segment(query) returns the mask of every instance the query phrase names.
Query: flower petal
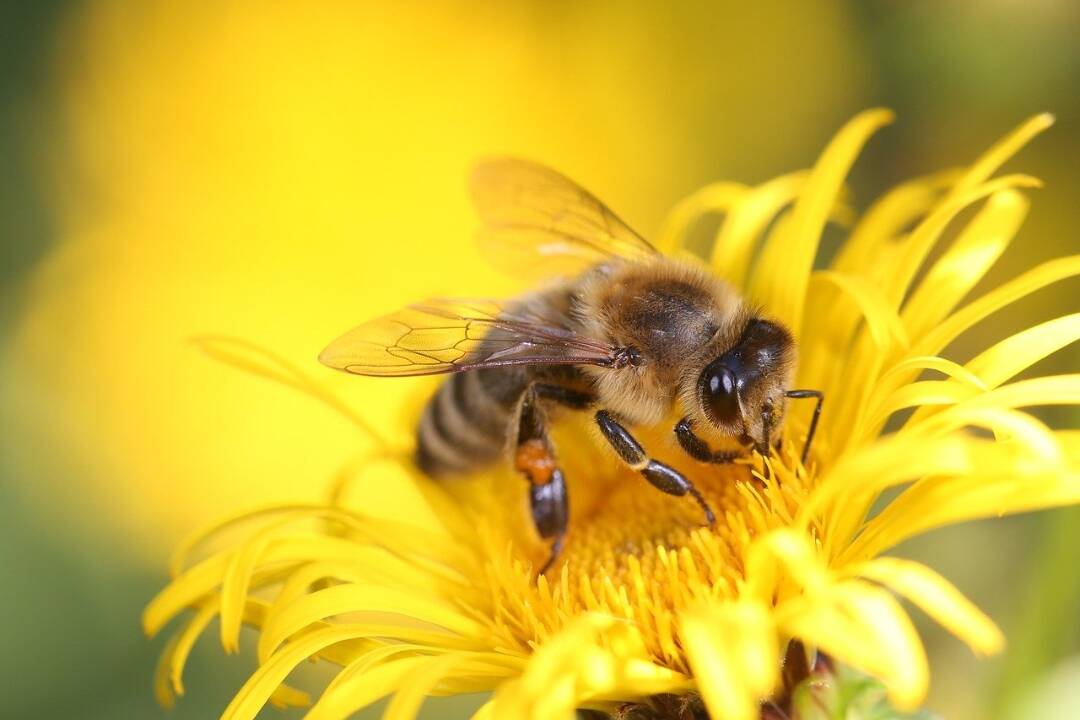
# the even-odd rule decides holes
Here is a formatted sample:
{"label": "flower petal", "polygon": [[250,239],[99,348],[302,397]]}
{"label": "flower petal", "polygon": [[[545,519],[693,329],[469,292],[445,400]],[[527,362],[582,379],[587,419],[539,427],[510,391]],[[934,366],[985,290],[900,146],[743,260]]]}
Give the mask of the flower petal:
{"label": "flower petal", "polygon": [[938,527],[974,519],[999,516],[1064,505],[1080,503],[1080,452],[1077,448],[1080,434],[1072,432],[1055,433],[1064,452],[1063,467],[1050,461],[1038,467],[1030,457],[1012,458],[1006,448],[999,448],[977,455],[970,472],[957,475],[929,476],[906,489],[870,520],[848,548],[844,550],[838,562],[850,562],[874,557],[906,539]]}
{"label": "flower petal", "polygon": [[[305,716],[305,720],[345,720],[360,710],[393,693],[404,686],[405,680],[419,669],[427,667],[431,658],[423,656],[402,658],[376,665],[365,672],[348,675],[349,681],[328,688]],[[222,720],[233,720],[232,716],[223,716]],[[249,716],[244,715],[235,718],[246,720]]]}
{"label": "flower petal", "polygon": [[1039,179],[1024,175],[1008,175],[966,188],[962,192],[955,190],[930,213],[925,220],[918,225],[905,243],[901,254],[896,263],[889,265],[887,275],[882,278],[885,282],[885,294],[898,308],[911,288],[911,284],[931,251],[941,239],[943,232],[962,210],[985,198],[1011,188],[1022,187],[1041,187]]}
{"label": "flower petal", "polygon": [[932,355],[939,352],[962,333],[998,310],[1044,287],[1067,278],[1080,275],[1080,254],[1046,262],[997,287],[943,320],[913,343],[912,353]]}
{"label": "flower petal", "polygon": [[846,581],[820,593],[793,601],[778,609],[784,631],[810,645],[818,647],[836,659],[877,677],[885,684],[891,700],[899,709],[910,710],[918,707],[925,697],[929,679],[926,656],[918,635],[908,616],[893,596],[885,590],[857,581]]}
{"label": "flower petal", "polygon": [[924,370],[931,370],[939,372],[963,384],[968,385],[977,390],[988,390],[987,384],[981,378],[966,367],[944,358],[937,356],[911,356],[892,366],[879,380],[879,386],[890,387],[892,379],[919,373]]}
{"label": "flower petal", "polygon": [[893,119],[892,111],[877,109],[861,113],[846,124],[827,146],[817,161],[805,186],[791,213],[790,223],[782,235],[771,237],[760,258],[751,283],[751,295],[770,309],[770,313],[791,328],[796,337],[800,337],[806,289],[821,235],[848,172],[859,152],[872,134]]}
{"label": "flower petal", "polygon": [[1004,646],[1004,637],[995,623],[965,597],[950,583],[931,569],[917,562],[896,558],[880,557],[847,570],[852,574],[879,582],[903,596],[919,607],[936,621],[971,647],[977,653],[986,655],[999,653]]}
{"label": "flower petal", "polygon": [[252,720],[266,703],[274,691],[298,665],[331,645],[354,639],[355,635],[351,628],[344,626],[326,626],[297,638],[272,656],[258,668],[236,695],[222,715],[222,720]]}
{"label": "flower petal", "polygon": [[984,380],[989,387],[996,387],[1042,359],[1080,339],[1080,313],[1075,313],[1039,324],[1016,334],[996,344],[967,363],[966,368]]}
{"label": "flower petal", "polygon": [[672,254],[681,247],[683,241],[692,225],[708,214],[718,214],[726,211],[743,197],[747,191],[747,187],[743,184],[731,182],[718,182],[704,187],[683,200],[670,211],[658,236],[656,247],[665,254]]}
{"label": "flower petal", "polygon": [[989,177],[1033,138],[1054,124],[1055,118],[1051,113],[1042,113],[1028,119],[982,154],[970,167],[966,174],[958,183],[954,192],[960,193]]}
{"label": "flower petal", "polygon": [[717,720],[751,720],[758,717],[760,703],[772,693],[778,679],[780,663],[778,648],[779,642],[768,608],[750,600],[712,605],[685,612],[680,619],[680,636],[697,685],[711,717]]}
{"label": "flower petal", "polygon": [[844,547],[856,531],[874,498],[885,489],[934,474],[959,474],[969,470],[972,462],[969,451],[970,438],[954,435],[938,438],[911,438],[900,435],[881,440],[872,445],[846,456],[824,476],[800,511],[800,520],[803,527],[809,526],[813,518],[824,515],[825,524],[822,533],[822,540],[827,556]]}
{"label": "flower petal", "polygon": [[402,678],[401,687],[393,696],[382,716],[382,720],[415,720],[423,702],[434,687],[448,675],[456,665],[462,664],[463,660],[459,655],[448,654],[433,659],[411,670]]}
{"label": "flower petal", "polygon": [[907,335],[896,312],[881,294],[878,288],[860,276],[848,275],[834,271],[819,271],[812,274],[811,283],[816,281],[829,284],[837,288],[847,295],[860,310],[872,337],[880,352],[884,353],[894,346],[905,348],[909,345]]}
{"label": "flower petal", "polygon": [[413,593],[375,586],[351,584],[334,586],[305,595],[283,607],[267,617],[263,630],[266,637],[265,646],[273,650],[294,633],[315,622],[346,613],[380,613],[404,615],[467,636],[483,635],[484,629],[478,622],[462,614],[444,598],[419,596]]}
{"label": "flower petal", "polygon": [[961,232],[956,241],[933,265],[905,304],[902,315],[905,327],[915,336],[921,335],[946,316],[980,280],[1008,246],[1027,214],[1029,202],[1021,193],[1011,189],[995,192]]}
{"label": "flower petal", "polygon": [[[806,170],[781,176],[750,189],[733,205],[720,227],[711,251],[710,264],[715,272],[739,288],[745,288],[752,259],[760,236],[781,211],[795,200],[802,190],[809,175]],[[831,219],[838,222],[847,222],[854,212],[839,196],[829,215]]]}
{"label": "flower petal", "polygon": [[851,274],[873,266],[875,262],[887,260],[883,255],[896,246],[895,239],[907,228],[912,226],[929,212],[940,199],[943,193],[954,186],[963,173],[961,169],[955,168],[905,182],[891,189],[873,203],[857,222],[851,234],[839,249],[830,268]]}
{"label": "flower petal", "polygon": [[652,663],[636,629],[627,621],[598,613],[588,613],[571,618],[560,631],[537,648],[520,678],[499,687],[494,698],[493,716],[529,720],[572,720],[576,708],[588,701],[626,701],[660,693],[687,690],[691,684],[682,674]]}

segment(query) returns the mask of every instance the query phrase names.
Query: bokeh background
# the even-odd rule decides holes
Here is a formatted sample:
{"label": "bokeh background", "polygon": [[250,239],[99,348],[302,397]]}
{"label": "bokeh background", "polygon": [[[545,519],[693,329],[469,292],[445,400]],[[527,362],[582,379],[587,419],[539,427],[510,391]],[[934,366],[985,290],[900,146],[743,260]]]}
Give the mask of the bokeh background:
{"label": "bokeh background", "polygon": [[[150,687],[159,641],[148,642],[139,631],[139,610],[164,581],[167,553],[184,533],[227,514],[281,500],[315,500],[362,442],[353,427],[316,402],[210,361],[186,341],[196,332],[226,333],[250,339],[288,358],[379,423],[391,423],[401,387],[332,376],[312,360],[325,341],[363,318],[424,295],[502,293],[512,287],[485,269],[468,240],[474,223],[463,188],[468,167],[482,155],[510,153],[539,158],[584,182],[647,234],[655,234],[671,204],[711,180],[754,182],[810,164],[831,134],[855,112],[876,104],[895,108],[899,121],[872,141],[851,179],[857,207],[900,178],[964,162],[1027,116],[1049,109],[1059,122],[1009,166],[1045,179],[1022,234],[987,282],[993,283],[1049,257],[1080,250],[1080,5],[1066,0],[1029,0],[639,4],[548,2],[430,4],[268,1],[200,3],[157,0],[5,0],[0,11],[0,502],[0,675],[5,716],[32,718],[159,718]],[[1068,717],[1080,703],[1080,511],[1064,510],[938,531],[897,551],[937,567],[1004,626],[1011,643],[1005,655],[982,662],[925,623],[934,677],[929,707],[950,718]],[[175,718],[215,718],[252,666],[252,656],[222,657],[211,632],[197,648]],[[988,328],[997,336],[1078,308],[1076,283],[1044,290]],[[1080,357],[1073,346],[1032,372],[1076,371]],[[476,261],[465,289],[444,269]],[[463,704],[435,703],[431,717],[461,717]],[[1046,414],[1056,424],[1078,419]]]}

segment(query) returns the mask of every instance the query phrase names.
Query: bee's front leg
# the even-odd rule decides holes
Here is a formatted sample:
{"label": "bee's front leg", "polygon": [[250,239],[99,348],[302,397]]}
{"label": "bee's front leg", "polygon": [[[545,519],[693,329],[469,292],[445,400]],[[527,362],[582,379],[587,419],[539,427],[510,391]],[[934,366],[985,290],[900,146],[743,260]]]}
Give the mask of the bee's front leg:
{"label": "bee's front leg", "polygon": [[713,451],[706,442],[697,436],[693,431],[689,417],[679,421],[674,428],[674,432],[681,447],[694,459],[704,463],[720,464],[729,463],[742,455],[741,451]]}
{"label": "bee's front leg", "polygon": [[623,461],[632,469],[638,472],[655,487],[665,493],[677,496],[689,494],[697,501],[704,511],[707,524],[712,525],[715,521],[715,515],[702,495],[692,483],[676,469],[648,457],[640,443],[635,439],[629,431],[615,420],[607,410],[599,410],[595,417],[602,434]]}

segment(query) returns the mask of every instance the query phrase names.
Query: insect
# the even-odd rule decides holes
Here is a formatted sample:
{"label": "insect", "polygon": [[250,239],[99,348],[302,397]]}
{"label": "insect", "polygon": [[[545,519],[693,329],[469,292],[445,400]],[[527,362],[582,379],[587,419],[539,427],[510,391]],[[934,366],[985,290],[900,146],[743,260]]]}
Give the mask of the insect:
{"label": "insect", "polygon": [[450,375],[426,405],[417,432],[416,462],[434,478],[466,473],[496,462],[508,452],[515,467],[528,482],[531,517],[540,536],[553,542],[544,573],[562,549],[569,519],[566,481],[548,432],[553,412],[561,408],[592,412],[601,434],[621,461],[662,492],[696,499],[710,525],[716,517],[703,495],[683,473],[652,458],[627,427],[657,425],[679,408],[673,434],[688,455],[702,463],[728,463],[752,450],[766,455],[777,442],[788,398],[813,398],[817,401],[803,452],[804,463],[821,412],[822,392],[791,388],[797,352],[791,332],[748,306],[733,287],[696,265],[664,256],[590,193],[555,171],[527,161],[502,158],[479,165],[472,178],[473,199],[485,224],[479,242],[489,257],[552,279],[538,289],[508,302],[461,299],[432,299],[364,324],[333,341],[319,356],[325,365],[359,375],[398,377],[446,373]]}

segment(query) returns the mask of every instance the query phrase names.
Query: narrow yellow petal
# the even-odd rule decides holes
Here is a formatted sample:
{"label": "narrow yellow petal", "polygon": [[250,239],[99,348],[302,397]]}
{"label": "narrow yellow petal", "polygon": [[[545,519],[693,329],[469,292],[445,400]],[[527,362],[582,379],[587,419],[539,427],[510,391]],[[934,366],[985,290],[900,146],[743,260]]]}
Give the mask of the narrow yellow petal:
{"label": "narrow yellow petal", "polygon": [[[270,610],[270,614],[277,614],[283,608],[309,592],[317,582],[328,579],[357,584],[374,584],[423,596],[455,593],[456,587],[441,582],[439,577],[424,573],[422,569],[397,559],[378,548],[355,545],[351,553],[355,556],[326,562],[312,562],[292,572],[279,589]],[[256,655],[263,661],[272,651],[270,635],[260,633]],[[454,644],[455,636],[445,632],[429,630],[423,632],[423,636],[430,640],[440,639],[439,644],[445,643]],[[404,639],[418,635],[421,631],[403,626],[397,633],[389,633],[384,636]],[[385,625],[382,629],[386,630],[391,626]],[[464,598],[468,593],[460,593]]]}
{"label": "narrow yellow petal", "polygon": [[316,511],[323,506],[308,504],[275,504],[225,518],[185,537],[177,546],[170,559],[170,576],[175,578],[182,574],[187,567],[190,556],[203,544],[229,530],[250,522],[254,522],[265,518],[304,511]]}
{"label": "narrow yellow petal", "polygon": [[245,602],[258,564],[272,543],[277,541],[276,535],[286,526],[299,520],[307,520],[310,516],[306,513],[291,513],[283,516],[263,527],[236,550],[229,561],[222,578],[220,597],[221,610],[220,635],[222,647],[226,653],[237,652],[239,645],[239,639]]}
{"label": "narrow yellow petal", "polygon": [[879,582],[903,596],[919,607],[932,618],[967,644],[977,653],[985,655],[999,653],[1004,646],[1004,637],[994,622],[966,598],[950,583],[938,574],[920,563],[903,559],[883,557],[849,568],[846,572]]}
{"label": "narrow yellow petal", "polygon": [[981,182],[990,176],[1032,139],[1052,125],[1055,119],[1051,113],[1042,113],[1029,119],[996,143],[979,157],[970,167],[966,174],[958,183],[954,192],[959,193]]}
{"label": "narrow yellow petal", "polygon": [[588,612],[568,618],[557,633],[537,647],[520,678],[499,687],[495,697],[494,717],[534,718],[538,719],[574,718],[574,709],[587,702],[630,700],[660,693],[687,691],[692,683],[680,673],[660,666],[651,661],[637,628],[625,620],[601,613]]}
{"label": "narrow yellow petal", "polygon": [[[806,317],[807,334],[801,345],[798,385],[825,390],[831,410],[825,417],[822,439],[830,438],[835,427],[844,427],[848,432],[858,426],[857,417],[864,411],[860,405],[871,401],[871,389],[876,392],[880,385],[872,381],[884,356],[908,346],[909,340],[891,303],[886,301],[879,288],[868,275],[847,273],[832,270],[815,272],[812,276],[807,298],[808,306],[815,310]],[[859,349],[873,353],[874,360],[858,364],[849,356]],[[809,417],[810,407],[797,409],[801,427],[806,427]],[[855,387],[860,383],[864,384],[862,389]]]}
{"label": "narrow yellow petal", "polygon": [[222,716],[222,720],[252,720],[268,701],[275,688],[281,685],[292,671],[301,663],[330,645],[354,638],[349,627],[323,627],[296,639],[261,665],[240,690],[226,709]]}
{"label": "narrow yellow petal", "polygon": [[850,546],[844,550],[838,562],[850,562],[872,558],[906,539],[938,527],[974,519],[1018,513],[1080,502],[1080,455],[1075,446],[1080,434],[1061,432],[1055,434],[1064,450],[1063,466],[1052,461],[1039,464],[1030,457],[1014,456],[1007,447],[992,447],[973,455],[974,465],[969,473],[926,477],[903,491],[866,524]]}
{"label": "narrow yellow petal", "polygon": [[933,265],[905,303],[902,315],[904,324],[908,331],[917,336],[927,331],[946,316],[980,280],[1008,246],[1028,213],[1029,202],[1021,193],[1011,189],[995,192],[961,232],[956,241]]}
{"label": "narrow yellow petal", "polygon": [[780,210],[791,202],[805,181],[806,173],[801,172],[782,176],[748,190],[733,206],[721,225],[711,251],[710,264],[716,272],[737,287],[744,287],[746,276],[760,234]]}
{"label": "narrow yellow petal", "polygon": [[827,582],[826,568],[817,555],[808,535],[789,528],[773,530],[751,544],[748,560],[748,573],[747,596],[764,603],[771,602],[776,588],[765,581],[774,574],[769,570],[779,564],[787,578],[800,587],[814,591]]}
{"label": "narrow yellow petal", "polygon": [[184,689],[182,675],[186,662],[195,643],[215,616],[220,606],[218,602],[212,600],[196,612],[175,636],[175,643],[171,649],[168,665],[170,681],[174,690],[177,695],[184,695]]}
{"label": "narrow yellow petal", "polygon": [[1080,339],[1080,313],[1075,313],[1034,326],[1003,340],[970,361],[966,366],[971,372],[979,376],[991,387],[996,387],[1056,351]]}
{"label": "narrow yellow petal", "polygon": [[933,355],[938,353],[961,334],[994,312],[1042,288],[1059,281],[1080,274],[1080,254],[1046,262],[997,287],[959,310],[928,331],[913,343],[912,353]]}
{"label": "narrow yellow petal", "polygon": [[[303,511],[297,510],[292,518],[301,520],[332,519],[376,544],[383,544],[436,577],[445,577],[445,582],[453,584],[458,572],[452,568],[468,571],[476,559],[453,538],[441,534],[430,528],[380,519],[360,518],[326,506]],[[244,593],[236,593],[237,583],[250,573],[249,563],[233,565],[234,554],[231,550],[206,558],[185,572],[159,593],[148,605],[143,614],[143,626],[148,635],[153,635],[174,616],[187,607],[199,603],[229,575],[233,582],[230,637],[235,637],[237,599]],[[261,546],[257,555],[259,568],[251,577],[262,583],[289,571],[297,565],[316,560],[333,560],[348,561],[355,558],[355,542],[351,539],[312,534],[279,536]],[[453,585],[460,591],[465,592],[464,586]],[[247,584],[254,587],[254,579]]]}
{"label": "narrow yellow petal", "polygon": [[803,308],[806,289],[821,235],[848,172],[860,150],[875,131],[892,121],[893,115],[889,110],[877,109],[859,114],[845,125],[823,151],[791,213],[790,222],[783,236],[772,237],[762,253],[751,285],[753,297],[765,304],[773,315],[789,326],[797,337],[801,336]]}
{"label": "narrow yellow petal", "polygon": [[998,449],[1018,454],[1025,453],[1039,469],[1051,470],[1063,466],[1063,456],[1059,443],[1050,428],[1030,414],[1009,408],[993,407],[970,407],[968,402],[962,402],[919,422],[908,422],[904,429],[914,435],[941,435],[962,429],[977,428],[991,431],[998,443]]}
{"label": "narrow yellow petal", "polygon": [[778,649],[779,641],[768,610],[757,602],[738,602],[713,605],[684,613],[680,620],[680,636],[700,692],[711,717],[720,720],[750,720],[758,717],[761,702],[773,692],[778,679],[780,666]]}
{"label": "narrow yellow petal", "polygon": [[[876,431],[876,427],[863,424],[870,396],[873,392],[878,375],[884,368],[886,358],[868,338],[860,337],[851,350],[844,345],[830,347],[812,343],[805,351],[818,358],[811,368],[815,380],[825,380],[817,386],[829,391],[834,411],[824,420],[823,433],[830,438],[836,436],[839,428],[857,428],[861,437]],[[936,206],[908,237],[895,245],[885,257],[867,256],[869,266],[860,271],[880,286],[889,303],[898,308],[927,255],[937,242],[950,221],[968,205],[992,193],[1012,186],[1038,184],[1035,179],[1020,175],[1014,175],[991,180],[958,193],[949,193],[949,199]],[[825,309],[815,305],[815,316],[820,318],[815,332],[819,333],[826,318],[831,323],[834,311],[824,316]],[[831,374],[824,359],[839,353],[844,353],[847,362],[833,364]],[[936,354],[940,348],[926,350],[917,341],[912,350],[914,354]],[[838,316],[842,325],[851,319],[850,313],[839,312]],[[852,446],[849,437],[833,451]]]}
{"label": "narrow yellow petal", "polygon": [[162,707],[169,710],[175,707],[178,694],[172,685],[169,677],[171,660],[174,655],[178,636],[174,635],[167,642],[156,663],[153,678],[153,689],[156,702]]}
{"label": "narrow yellow petal", "polygon": [[933,370],[941,373],[976,390],[987,390],[988,386],[983,379],[966,367],[947,359],[936,356],[915,356],[908,357],[892,366],[879,380],[879,384],[884,387],[895,387],[896,379],[918,373],[924,370]]}
{"label": "narrow yellow petal", "polygon": [[909,710],[916,709],[925,697],[929,679],[927,660],[919,637],[906,613],[893,596],[881,588],[856,581],[846,581],[818,594],[797,599],[778,609],[784,631],[811,646],[819,647],[834,658],[879,678],[886,686],[890,699],[898,709]]}
{"label": "narrow yellow petal", "polygon": [[[898,362],[882,374],[868,400],[869,411],[861,426],[854,431],[861,440],[879,433],[886,417],[898,407],[918,406],[919,408],[909,421],[908,426],[925,413],[931,413],[943,404],[953,403],[969,395],[967,391],[950,384],[942,393],[940,387],[932,389],[910,381],[924,370],[938,371],[961,385],[969,386],[971,393],[989,389],[982,379],[963,366],[941,357],[916,355],[908,357]],[[917,395],[928,394],[922,399],[904,397],[902,387],[909,382],[908,387],[916,387],[920,389],[905,392]],[[892,404],[893,410],[882,410]]]}
{"label": "narrow yellow petal", "polygon": [[702,188],[680,202],[670,211],[658,236],[656,247],[666,254],[672,254],[681,247],[682,242],[690,228],[703,217],[709,214],[722,214],[743,197],[747,190],[745,185],[732,182],[718,182]]}
{"label": "narrow yellow petal", "polygon": [[[752,259],[762,233],[783,209],[792,203],[801,191],[809,175],[806,170],[781,176],[750,189],[733,205],[720,227],[711,252],[710,264],[715,272],[739,288],[745,288]],[[849,221],[854,212],[839,195],[830,213],[831,221],[844,223]]]}
{"label": "narrow yellow petal", "polygon": [[1030,176],[1016,174],[993,179],[966,189],[962,192],[954,191],[929,214],[913,231],[903,246],[897,261],[889,264],[887,273],[881,277],[884,283],[884,293],[898,309],[911,288],[911,284],[930,253],[939,241],[946,227],[966,208],[990,196],[1012,188],[1023,187],[1040,187],[1040,181]]}
{"label": "narrow yellow petal", "polygon": [[279,609],[267,618],[262,632],[267,636],[266,646],[272,649],[277,647],[288,637],[312,623],[346,613],[384,613],[405,615],[468,636],[475,636],[484,632],[484,628],[477,622],[463,615],[442,598],[418,596],[408,592],[375,586],[343,584],[310,593]]}
{"label": "narrow yellow petal", "polygon": [[915,382],[902,386],[877,402],[875,406],[871,407],[855,432],[856,437],[861,440],[876,436],[892,414],[913,407],[920,407],[952,405],[977,395],[981,392],[979,387],[968,383],[951,380],[929,380]]}
{"label": "narrow yellow petal", "polygon": [[868,282],[862,277],[843,274],[835,271],[820,271],[814,273],[810,283],[819,282],[827,283],[837,288],[850,297],[858,307],[866,321],[869,331],[880,351],[885,352],[895,345],[905,349],[909,344],[907,335],[893,307],[884,299],[878,288]]}
{"label": "narrow yellow petal", "polygon": [[454,667],[462,662],[462,658],[453,654],[448,654],[430,660],[407,673],[402,679],[401,688],[395,693],[382,716],[383,720],[415,720],[424,701],[431,691]]}
{"label": "narrow yellow petal", "polygon": [[872,204],[855,225],[850,236],[838,251],[831,268],[849,274],[861,272],[884,260],[883,255],[905,229],[911,227],[931,210],[945,191],[953,186],[962,175],[962,169],[955,168],[905,182],[891,189]]}
{"label": "narrow yellow petal", "polygon": [[[144,610],[142,620],[144,630],[149,636],[153,636],[173,618],[189,607],[200,604],[218,587],[229,559],[229,553],[221,553],[200,562],[167,586],[154,597]],[[262,577],[267,577],[271,573],[264,573]]]}
{"label": "narrow yellow petal", "polygon": [[836,545],[842,547],[861,521],[873,499],[885,489],[912,481],[927,475],[963,473],[970,468],[969,444],[964,437],[950,436],[939,438],[911,438],[900,435],[886,438],[845,457],[826,473],[800,511],[800,524],[806,528],[814,517],[826,516],[826,524],[823,540],[827,546]]}
{"label": "narrow yellow petal", "polygon": [[[430,658],[422,656],[406,657],[375,666],[363,673],[355,673],[348,676],[349,681],[333,685],[327,689],[305,716],[305,720],[345,720],[358,711],[369,706],[384,697],[402,688],[406,678],[430,662]],[[229,716],[221,720],[233,720]]]}
{"label": "narrow yellow petal", "polygon": [[1044,405],[1071,405],[1080,404],[1080,374],[1047,376],[1018,381],[972,397],[966,400],[965,404],[967,408],[996,407],[1006,408],[1033,407]]}

